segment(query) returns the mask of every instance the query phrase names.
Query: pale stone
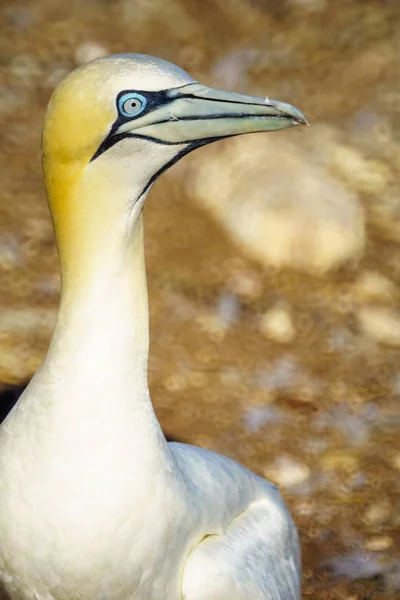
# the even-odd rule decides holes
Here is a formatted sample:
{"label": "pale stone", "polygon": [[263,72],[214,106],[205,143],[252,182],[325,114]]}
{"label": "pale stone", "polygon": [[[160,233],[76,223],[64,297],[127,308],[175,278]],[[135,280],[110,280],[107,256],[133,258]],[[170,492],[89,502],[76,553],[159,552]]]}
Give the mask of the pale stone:
{"label": "pale stone", "polygon": [[378,342],[393,346],[400,346],[400,315],[395,311],[385,307],[379,307],[372,306],[361,308],[358,313],[358,320],[362,332],[371,337]]}
{"label": "pale stone", "polygon": [[393,546],[393,539],[389,536],[383,535],[381,536],[374,536],[365,541],[364,547],[366,551],[379,552],[389,549]]}
{"label": "pale stone", "polygon": [[47,332],[51,332],[55,323],[57,313],[56,309],[44,308],[19,308],[0,307],[0,334],[24,334],[43,330]]}
{"label": "pale stone", "polygon": [[238,320],[240,312],[240,305],[237,296],[234,294],[223,292],[219,297],[217,301],[216,308],[216,316],[228,327],[233,324]]}
{"label": "pale stone", "polygon": [[357,296],[360,300],[367,301],[373,300],[388,301],[395,299],[399,294],[399,290],[395,283],[378,272],[374,271],[364,271],[355,283],[355,291]]}
{"label": "pale stone", "polygon": [[304,517],[310,517],[314,514],[316,509],[315,504],[315,502],[311,500],[301,500],[294,505],[294,509],[297,514]]}
{"label": "pale stone", "polygon": [[207,386],[208,380],[206,374],[202,372],[192,371],[188,374],[187,380],[188,386],[198,389],[203,388]]}
{"label": "pale stone", "polygon": [[95,42],[89,41],[85,42],[78,47],[75,52],[75,60],[78,65],[82,65],[98,58],[105,56],[109,53],[107,48],[101,44]]}
{"label": "pale stone", "polygon": [[196,323],[200,326],[201,330],[205,332],[215,339],[223,339],[226,333],[227,325],[219,316],[211,314],[204,314],[196,318]]}
{"label": "pale stone", "polygon": [[363,521],[368,525],[378,525],[383,523],[389,519],[391,515],[392,511],[392,507],[388,501],[384,501],[378,503],[372,504],[365,512],[363,517]]}
{"label": "pale stone", "polygon": [[22,258],[21,246],[20,241],[16,235],[11,233],[0,234],[0,267],[8,271],[18,265],[21,265],[23,261]]}
{"label": "pale stone", "polygon": [[280,343],[288,343],[293,340],[295,334],[295,330],[290,313],[286,308],[278,306],[267,311],[262,317],[260,321],[260,330],[267,338]]}
{"label": "pale stone", "polygon": [[299,462],[288,456],[280,456],[273,464],[266,467],[264,473],[266,477],[271,479],[277,483],[280,487],[287,488],[294,487],[303,483],[310,477],[310,470],[307,465]]}
{"label": "pale stone", "polygon": [[189,191],[231,235],[234,241],[251,257],[268,266],[289,266],[312,272],[322,273],[349,261],[359,259],[363,251],[365,240],[364,213],[357,196],[351,193],[321,165],[313,165],[303,148],[272,135],[239,137],[210,149],[207,154],[199,154],[193,162],[188,161],[189,177],[185,178]]}
{"label": "pale stone", "polygon": [[171,392],[181,391],[187,387],[186,380],[184,376],[179,374],[170,374],[164,381],[164,388]]}
{"label": "pale stone", "polygon": [[393,455],[391,462],[393,467],[394,468],[399,471],[400,471],[400,453]]}
{"label": "pale stone", "polygon": [[358,466],[358,460],[356,456],[352,453],[341,450],[333,450],[326,453],[320,458],[320,465],[324,471],[334,471],[348,473],[354,472]]}
{"label": "pale stone", "polygon": [[229,287],[239,296],[245,298],[249,298],[253,299],[257,298],[261,295],[262,291],[262,284],[260,278],[256,274],[242,271],[237,271],[232,277],[229,283]]}

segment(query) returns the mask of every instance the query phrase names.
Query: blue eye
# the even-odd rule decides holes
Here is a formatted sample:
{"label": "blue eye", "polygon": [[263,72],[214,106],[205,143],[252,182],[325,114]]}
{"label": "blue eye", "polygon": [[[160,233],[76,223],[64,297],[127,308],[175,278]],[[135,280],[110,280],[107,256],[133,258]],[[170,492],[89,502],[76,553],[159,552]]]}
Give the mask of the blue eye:
{"label": "blue eye", "polygon": [[133,117],[139,115],[145,108],[147,104],[147,99],[143,96],[137,93],[132,92],[128,92],[120,97],[118,101],[118,107],[119,111],[123,116],[128,117]]}

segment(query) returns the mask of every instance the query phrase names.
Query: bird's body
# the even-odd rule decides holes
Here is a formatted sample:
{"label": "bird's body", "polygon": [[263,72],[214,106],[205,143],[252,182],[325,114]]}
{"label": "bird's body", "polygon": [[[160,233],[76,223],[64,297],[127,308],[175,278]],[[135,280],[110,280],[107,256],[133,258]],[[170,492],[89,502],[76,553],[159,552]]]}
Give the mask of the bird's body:
{"label": "bird's body", "polygon": [[68,600],[74,598],[91,600],[298,600],[300,593],[300,563],[296,529],[275,487],[236,463],[215,453],[186,445],[166,442],[153,410],[147,386],[148,313],[143,244],[142,206],[148,190],[159,173],[187,152],[216,138],[269,128],[259,122],[270,118],[269,130],[305,121],[303,115],[288,105],[203,88],[177,67],[151,57],[126,55],[97,60],[66,78],[53,95],[46,118],[43,141],[45,179],[62,266],[62,298],[56,326],[44,363],[0,429],[0,582],[11,600]]}

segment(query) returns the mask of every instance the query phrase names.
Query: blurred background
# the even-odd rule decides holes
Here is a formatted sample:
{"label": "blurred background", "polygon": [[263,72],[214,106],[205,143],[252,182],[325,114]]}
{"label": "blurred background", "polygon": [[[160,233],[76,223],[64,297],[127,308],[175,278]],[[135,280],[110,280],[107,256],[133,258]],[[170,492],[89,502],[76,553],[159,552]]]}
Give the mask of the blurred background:
{"label": "blurred background", "polygon": [[41,125],[48,99],[57,82],[73,68],[101,55],[118,52],[143,52],[175,62],[206,85],[287,101],[303,109],[313,127],[227,140],[195,152],[178,163],[155,184],[145,207],[147,259],[151,324],[150,386],[156,411],[164,429],[175,438],[227,454],[279,484],[300,530],[304,560],[304,597],[356,600],[400,598],[400,187],[400,2],[396,0],[99,0],[60,2],[55,0],[1,0],[0,13],[0,384],[3,415],[22,386],[41,364],[51,334],[59,298],[59,266],[43,185],[40,158]]}

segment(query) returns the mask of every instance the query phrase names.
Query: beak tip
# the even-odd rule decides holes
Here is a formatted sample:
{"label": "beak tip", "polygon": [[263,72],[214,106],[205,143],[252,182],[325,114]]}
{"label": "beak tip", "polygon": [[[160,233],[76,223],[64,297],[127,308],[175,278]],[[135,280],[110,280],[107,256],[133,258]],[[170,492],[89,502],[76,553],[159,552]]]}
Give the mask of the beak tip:
{"label": "beak tip", "polygon": [[304,114],[303,112],[296,108],[291,106],[290,109],[291,109],[289,114],[291,114],[293,124],[298,125],[304,125],[308,127],[310,126],[310,124],[307,118]]}
{"label": "beak tip", "polygon": [[308,127],[310,127],[310,124],[307,118],[303,115],[303,117],[302,119],[298,119],[296,124],[299,125],[304,125]]}
{"label": "beak tip", "polygon": [[309,122],[305,120],[292,119],[291,123],[292,123],[293,126],[304,126],[304,125],[308,127],[310,126]]}
{"label": "beak tip", "polygon": [[310,126],[310,124],[306,116],[302,113],[303,121],[302,119],[301,124],[303,124],[308,127]]}
{"label": "beak tip", "polygon": [[303,125],[310,126],[309,122],[303,112],[297,108],[291,105],[284,102],[278,101],[268,100],[268,102],[266,98],[266,103],[275,108],[284,116],[290,119],[294,126]]}

